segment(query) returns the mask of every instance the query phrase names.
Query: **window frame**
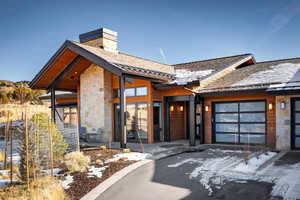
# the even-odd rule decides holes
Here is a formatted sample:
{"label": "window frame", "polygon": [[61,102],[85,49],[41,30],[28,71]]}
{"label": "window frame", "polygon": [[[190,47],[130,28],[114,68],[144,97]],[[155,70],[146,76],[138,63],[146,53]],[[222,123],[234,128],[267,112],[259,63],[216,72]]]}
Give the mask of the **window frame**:
{"label": "window frame", "polygon": [[[264,143],[248,143],[251,145],[266,145],[267,143],[267,123],[268,119],[267,118],[267,111],[268,113],[267,107],[267,103],[265,99],[261,99],[257,100],[251,100],[231,101],[222,101],[212,102],[212,142],[215,143],[226,144],[248,144],[246,143],[242,143],[241,140],[241,135],[246,135],[250,134],[255,135],[264,135]],[[240,118],[242,113],[264,113],[265,118],[264,122],[241,122]],[[250,103],[252,102],[263,102],[264,104],[264,111],[240,111],[240,104],[243,103]],[[264,124],[264,133],[260,132],[250,132],[244,133],[246,132],[241,132],[241,125],[244,124]],[[218,104],[222,104],[222,103],[226,104],[231,103],[237,103],[238,105],[238,110],[235,112],[216,112],[216,105]],[[237,114],[238,116],[238,121],[236,122],[217,122],[216,119],[216,114]],[[238,140],[236,143],[234,142],[217,142],[216,138],[216,134],[234,134],[238,136]],[[216,131],[216,124],[237,124],[238,128],[237,132],[228,132]]]}

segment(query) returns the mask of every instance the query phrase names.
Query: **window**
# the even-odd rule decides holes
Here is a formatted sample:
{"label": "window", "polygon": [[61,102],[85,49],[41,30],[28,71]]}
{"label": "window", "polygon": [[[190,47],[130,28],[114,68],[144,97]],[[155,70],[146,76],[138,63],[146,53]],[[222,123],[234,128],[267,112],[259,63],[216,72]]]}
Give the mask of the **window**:
{"label": "window", "polygon": [[266,115],[265,111],[266,109],[266,105],[265,101],[252,101],[248,102],[230,102],[214,103],[214,130],[215,142],[228,143],[242,143],[263,144],[265,143],[266,125]]}
{"label": "window", "polygon": [[[147,131],[148,125],[147,127],[148,121],[147,103],[128,103],[126,106],[126,124],[127,140],[131,142],[147,141],[148,136]],[[115,105],[116,111],[116,116],[115,114],[116,125],[120,124],[119,113],[119,105]],[[116,139],[119,141],[120,137],[119,127],[117,125],[116,133]]]}
{"label": "window", "polygon": [[[147,96],[147,87],[138,87],[134,88],[127,88],[125,89],[125,93],[126,97],[142,96]],[[113,93],[114,98],[119,98],[120,94],[119,89],[115,89],[114,88]]]}
{"label": "window", "polygon": [[137,87],[136,90],[136,96],[146,96],[147,94],[147,87]]}
{"label": "window", "polygon": [[125,92],[126,97],[131,97],[135,96],[135,88],[127,88],[126,87]]}
{"label": "window", "polygon": [[67,128],[77,126],[77,108],[75,107],[64,107],[63,110],[63,117],[64,127]]}

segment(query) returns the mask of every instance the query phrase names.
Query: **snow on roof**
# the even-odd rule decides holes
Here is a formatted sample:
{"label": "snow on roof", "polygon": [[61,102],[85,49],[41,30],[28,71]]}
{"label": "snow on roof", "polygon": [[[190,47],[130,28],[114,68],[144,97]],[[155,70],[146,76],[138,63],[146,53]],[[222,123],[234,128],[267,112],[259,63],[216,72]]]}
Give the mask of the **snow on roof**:
{"label": "snow on roof", "polygon": [[175,80],[171,82],[171,84],[184,85],[190,82],[202,79],[202,78],[207,76],[211,74],[214,70],[211,69],[207,70],[191,71],[183,69],[179,69],[175,70]]}
{"label": "snow on roof", "polygon": [[233,85],[230,86],[240,86],[252,84],[276,83],[281,82],[288,82],[295,78],[296,73],[300,70],[300,64],[288,63],[283,63],[281,64],[270,66],[269,70],[261,71],[252,74],[246,78],[233,84]]}

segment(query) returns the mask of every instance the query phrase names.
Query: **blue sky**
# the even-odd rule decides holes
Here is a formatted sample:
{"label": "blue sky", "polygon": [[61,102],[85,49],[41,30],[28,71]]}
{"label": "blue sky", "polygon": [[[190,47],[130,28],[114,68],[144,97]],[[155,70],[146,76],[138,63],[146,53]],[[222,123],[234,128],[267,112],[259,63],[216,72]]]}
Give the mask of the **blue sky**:
{"label": "blue sky", "polygon": [[68,0],[64,1],[28,0],[0,0],[0,80],[31,80],[66,39],[77,40],[79,34],[102,27],[108,28],[118,32],[119,36],[119,50],[126,53],[171,64],[179,63],[246,53],[253,53],[258,61],[296,57],[300,57],[300,0],[261,0],[243,1],[239,0],[175,1],[157,0],[103,1],[99,0],[91,1]]}

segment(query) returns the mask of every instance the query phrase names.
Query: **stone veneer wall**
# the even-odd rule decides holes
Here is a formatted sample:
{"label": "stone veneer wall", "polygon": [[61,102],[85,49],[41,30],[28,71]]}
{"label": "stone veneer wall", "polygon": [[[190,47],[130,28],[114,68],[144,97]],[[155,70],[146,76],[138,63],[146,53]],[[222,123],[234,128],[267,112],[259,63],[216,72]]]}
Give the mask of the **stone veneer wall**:
{"label": "stone veneer wall", "polygon": [[80,79],[80,111],[81,129],[80,127],[81,134],[84,134],[89,142],[107,142],[111,141],[112,133],[112,100],[111,73],[96,65],[93,64],[81,74]]}
{"label": "stone veneer wall", "polygon": [[[294,97],[300,97],[300,95],[296,96],[277,96],[276,99],[276,149],[279,150],[290,150],[291,148],[291,98]],[[280,103],[284,101],[286,103],[286,107],[284,110],[280,109]]]}

